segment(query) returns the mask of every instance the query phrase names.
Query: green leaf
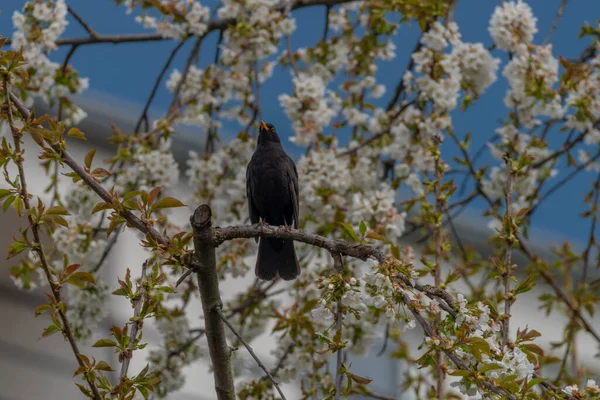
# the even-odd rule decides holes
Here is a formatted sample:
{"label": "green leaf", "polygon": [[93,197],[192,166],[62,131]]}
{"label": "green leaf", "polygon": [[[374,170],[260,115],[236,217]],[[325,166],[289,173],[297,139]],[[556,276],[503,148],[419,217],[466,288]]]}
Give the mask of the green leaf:
{"label": "green leaf", "polygon": [[8,189],[0,189],[0,199],[2,199],[10,194],[12,192]]}
{"label": "green leaf", "polygon": [[89,169],[91,169],[92,162],[96,152],[96,149],[92,149],[91,151],[87,153],[84,160],[85,166]]}
{"label": "green leaf", "polygon": [[96,370],[109,371],[107,372],[114,371],[110,365],[104,361],[99,361],[101,362],[98,362],[94,369]]}
{"label": "green leaf", "polygon": [[101,339],[92,345],[92,347],[113,347],[117,346],[117,343],[115,341],[108,339]]}
{"label": "green leaf", "polygon": [[94,278],[90,273],[86,272],[78,271],[80,272],[76,272],[69,276],[67,280],[67,282],[77,287],[81,288],[85,287],[85,283],[95,285],[96,283]]}
{"label": "green leaf", "polygon": [[81,264],[73,264],[68,266],[67,266],[65,270],[65,275],[68,276],[72,274],[78,269],[81,267]]}
{"label": "green leaf", "polygon": [[55,206],[53,207],[52,207],[45,212],[45,214],[50,215],[70,215],[70,214],[66,208],[62,206]]}
{"label": "green leaf", "polygon": [[77,138],[83,140],[87,140],[83,133],[77,128],[73,127],[68,131],[67,136]]}
{"label": "green leaf", "polygon": [[179,200],[175,198],[171,197],[165,197],[160,200],[152,206],[152,210],[155,210],[167,208],[182,207],[186,205]]}
{"label": "green leaf", "polygon": [[95,177],[104,177],[111,176],[111,173],[105,169],[103,168],[96,168],[90,173]]}
{"label": "green leaf", "polygon": [[47,311],[51,306],[48,304],[41,304],[43,305],[39,305],[35,310],[34,313],[36,317],[41,315]]}
{"label": "green leaf", "polygon": [[144,398],[144,399],[148,400],[149,396],[149,393],[147,388],[143,386],[136,386],[136,389],[140,391],[140,392]]}
{"label": "green leaf", "polygon": [[348,377],[352,379],[355,382],[359,384],[366,385],[373,381],[372,380],[367,378],[362,377],[358,375],[353,374],[349,372],[347,372]]}
{"label": "green leaf", "polygon": [[492,363],[488,364],[487,364],[480,368],[478,368],[478,371],[484,373],[488,371],[494,370],[502,368],[502,366],[498,364]]}
{"label": "green leaf", "polygon": [[26,243],[15,241],[8,248],[8,254],[7,259],[11,258],[15,256],[25,250],[28,246]]}
{"label": "green leaf", "polygon": [[60,327],[54,324],[50,324],[44,331],[43,330],[42,337],[48,337],[59,331],[60,331]]}
{"label": "green leaf", "polygon": [[3,205],[3,211],[6,212],[12,203],[13,203],[17,196],[15,195],[11,195],[13,196],[8,197],[5,201]]}
{"label": "green leaf", "polygon": [[359,226],[359,231],[362,237],[363,236],[364,236],[367,230],[367,227],[364,221],[361,220]]}
{"label": "green leaf", "polygon": [[343,227],[345,231],[353,240],[358,241],[358,237],[352,226],[346,223],[340,222],[338,223]]}
{"label": "green leaf", "polygon": [[175,292],[171,287],[167,286],[161,286],[155,289],[159,290],[158,291],[166,293],[175,293]]}
{"label": "green leaf", "polygon": [[375,232],[375,231],[372,230],[368,232],[365,237],[368,238],[385,242],[387,241],[385,237],[382,236]]}
{"label": "green leaf", "polygon": [[92,211],[92,214],[103,210],[112,209],[113,207],[112,203],[102,202],[95,205]]}

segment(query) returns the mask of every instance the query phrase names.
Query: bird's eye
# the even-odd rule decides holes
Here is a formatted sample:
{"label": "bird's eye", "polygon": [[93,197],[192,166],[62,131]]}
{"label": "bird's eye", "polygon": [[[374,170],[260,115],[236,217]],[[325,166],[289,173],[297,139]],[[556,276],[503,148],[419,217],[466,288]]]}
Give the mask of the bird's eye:
{"label": "bird's eye", "polygon": [[271,127],[270,130],[272,133],[275,133],[275,127]]}

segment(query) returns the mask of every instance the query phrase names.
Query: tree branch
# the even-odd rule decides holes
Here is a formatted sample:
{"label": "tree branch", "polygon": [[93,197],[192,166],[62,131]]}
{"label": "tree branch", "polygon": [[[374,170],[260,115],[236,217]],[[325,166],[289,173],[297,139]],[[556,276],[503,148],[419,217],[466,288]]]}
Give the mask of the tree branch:
{"label": "tree branch", "polygon": [[211,359],[214,371],[215,389],[219,400],[235,400],[235,392],[230,359],[231,351],[227,343],[221,317],[222,302],[220,297],[216,263],[215,245],[212,232],[212,211],[208,205],[200,205],[189,219],[194,232],[194,244],[198,266],[196,270],[200,295],[204,314],[205,330]]}
{"label": "tree branch", "polygon": [[[95,192],[106,202],[112,203],[112,197],[108,191],[93,177],[85,171],[83,167],[77,163],[71,155],[65,150],[54,144],[47,141],[51,148],[60,156],[62,161],[67,165]],[[118,212],[131,226],[148,235],[159,244],[164,246],[168,246],[168,239],[153,228],[148,226],[139,218],[129,211],[122,210]],[[29,118],[31,113],[14,93],[9,92],[10,99],[15,105],[24,118]]]}
{"label": "tree branch", "polygon": [[[27,218],[33,237],[33,250],[37,255],[40,261],[41,266],[51,290],[53,298],[56,304],[62,304],[62,297],[60,292],[60,288],[53,279],[51,268],[42,247],[38,223],[34,222],[24,170],[21,146],[21,138],[22,134],[15,126],[12,113],[12,106],[13,96],[10,90],[7,76],[5,75],[3,80],[7,107],[7,113],[9,126],[12,132],[14,145],[17,156],[15,160],[20,181],[20,193],[27,216]],[[62,324],[61,330],[69,343],[80,367],[86,370],[86,366],[80,357],[80,352],[76,342],[69,322],[64,307],[57,306],[56,309]],[[95,400],[100,400],[101,398],[99,391],[88,373],[84,373],[84,379],[86,380]]]}
{"label": "tree branch", "polygon": [[[121,43],[144,42],[171,40],[170,38],[166,38],[157,33],[145,33],[141,34],[131,34],[101,35],[97,33],[95,37],[73,38],[65,38],[56,40],[56,45],[60,46],[67,45],[82,45],[106,43],[120,44]],[[322,5],[331,7],[335,5],[358,1],[356,0],[298,0],[294,2],[290,8],[291,11],[308,7]],[[213,21],[208,24],[206,35],[213,31],[226,29],[229,26],[237,23],[236,18],[226,18]],[[273,9],[281,12],[285,10],[285,6],[278,6]],[[8,39],[4,44],[10,45],[12,41]]]}

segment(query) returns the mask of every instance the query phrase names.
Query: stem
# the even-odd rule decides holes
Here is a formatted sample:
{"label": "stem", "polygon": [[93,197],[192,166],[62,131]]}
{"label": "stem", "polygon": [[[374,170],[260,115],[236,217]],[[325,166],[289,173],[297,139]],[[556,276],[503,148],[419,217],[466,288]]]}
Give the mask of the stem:
{"label": "stem", "polygon": [[[443,212],[445,203],[442,191],[442,181],[444,173],[439,146],[441,142],[441,138],[435,137],[435,162],[435,179],[434,190],[436,205],[436,221],[439,217],[439,222],[433,227],[435,238],[435,257],[434,280],[435,286],[439,289],[442,283],[441,276],[441,264],[443,252],[443,243],[444,239],[442,229]],[[436,382],[437,396],[438,400],[442,400],[444,396],[444,374],[442,365],[443,361],[442,353],[438,350],[436,353]],[[439,324],[441,321],[441,312],[436,315],[434,323],[434,328],[436,335],[439,335]]]}
{"label": "stem", "polygon": [[506,242],[504,281],[505,313],[503,324],[503,345],[507,346],[509,339],[509,328],[511,307],[512,301],[510,280],[512,273],[511,257],[512,251],[512,244],[514,239],[513,230],[512,207],[513,188],[514,178],[514,174],[512,165],[507,157],[507,166],[508,170],[506,200],[505,223],[505,234],[509,235],[505,238]]}
{"label": "stem", "polygon": [[[335,400],[339,400],[341,393],[342,375],[344,352],[342,347],[337,350],[336,361],[335,391]],[[337,302],[336,317],[336,328],[339,333],[341,338],[343,325],[343,320],[342,303],[340,298]],[[340,253],[332,253],[334,261],[334,266],[338,274],[343,275],[343,266],[342,259]]]}
{"label": "stem", "polygon": [[[137,320],[145,302],[147,293],[145,284],[148,259],[143,263],[140,280],[139,297],[134,300],[135,305],[133,317],[131,319],[131,329],[129,337],[128,346],[134,346],[136,338],[137,338],[138,330],[142,328],[143,322]],[[124,355],[120,373],[120,378],[121,382],[126,377],[132,356],[132,349],[128,347]]]}
{"label": "stem", "polygon": [[[14,125],[11,102],[12,98],[7,77],[4,75],[4,84],[7,106],[7,112],[9,125],[13,136],[13,140],[17,156],[15,160],[20,181],[21,191],[20,195],[23,201],[26,212],[29,225],[34,239],[33,244],[33,250],[38,256],[41,265],[51,290],[55,303],[58,304],[62,302],[60,291],[60,287],[54,282],[49,264],[42,246],[40,238],[39,227],[33,218],[31,204],[30,204],[23,164],[21,144],[21,134]],[[76,342],[69,322],[65,312],[62,307],[55,307],[62,324],[62,331],[70,345],[73,352],[78,363],[81,367],[86,368],[79,356],[80,352]],[[95,399],[100,400],[101,396],[97,388],[94,384],[88,373],[83,373],[84,377]]]}

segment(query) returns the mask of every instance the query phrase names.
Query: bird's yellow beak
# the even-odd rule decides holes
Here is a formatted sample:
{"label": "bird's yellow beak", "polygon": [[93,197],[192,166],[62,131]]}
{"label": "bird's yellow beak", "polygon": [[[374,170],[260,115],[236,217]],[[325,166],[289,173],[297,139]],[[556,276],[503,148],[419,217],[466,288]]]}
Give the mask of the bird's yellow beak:
{"label": "bird's yellow beak", "polygon": [[260,122],[260,128],[268,133],[269,129],[266,124],[262,119]]}

